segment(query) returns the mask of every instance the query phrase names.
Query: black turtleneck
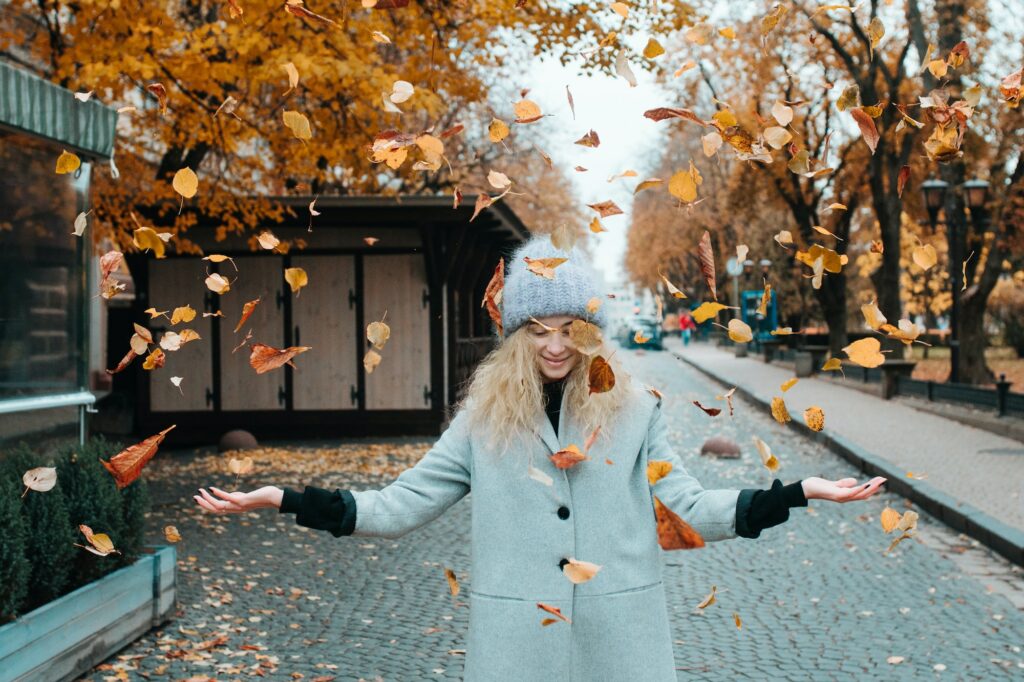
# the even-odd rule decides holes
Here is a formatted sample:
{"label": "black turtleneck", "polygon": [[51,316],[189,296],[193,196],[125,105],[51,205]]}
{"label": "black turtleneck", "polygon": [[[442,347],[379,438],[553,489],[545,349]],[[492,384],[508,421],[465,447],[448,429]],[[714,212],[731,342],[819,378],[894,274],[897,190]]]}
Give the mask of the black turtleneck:
{"label": "black turtleneck", "polygon": [[564,379],[543,383],[543,390],[546,400],[545,410],[554,428],[556,434],[558,433],[559,415],[562,399],[562,395],[564,384]]}

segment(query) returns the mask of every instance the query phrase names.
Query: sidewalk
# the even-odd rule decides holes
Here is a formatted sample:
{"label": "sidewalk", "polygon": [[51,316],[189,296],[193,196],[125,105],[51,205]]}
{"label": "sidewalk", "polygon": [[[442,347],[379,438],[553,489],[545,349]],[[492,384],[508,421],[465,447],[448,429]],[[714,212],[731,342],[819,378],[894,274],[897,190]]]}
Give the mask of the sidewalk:
{"label": "sidewalk", "polygon": [[[737,386],[737,393],[768,410],[773,396],[783,397],[793,420],[789,425],[820,441],[861,468],[866,474],[887,476],[887,489],[905,496],[952,527],[984,543],[1018,565],[1024,565],[1024,446],[1019,442],[857,390],[844,387],[841,382],[805,377],[784,394],[779,385],[793,377],[791,370],[765,363],[758,357],[736,358],[730,346],[722,349],[703,342],[684,347],[678,339],[667,339],[666,350],[727,387]],[[811,431],[803,424],[803,411],[814,404],[825,412],[825,430],[819,434]]]}

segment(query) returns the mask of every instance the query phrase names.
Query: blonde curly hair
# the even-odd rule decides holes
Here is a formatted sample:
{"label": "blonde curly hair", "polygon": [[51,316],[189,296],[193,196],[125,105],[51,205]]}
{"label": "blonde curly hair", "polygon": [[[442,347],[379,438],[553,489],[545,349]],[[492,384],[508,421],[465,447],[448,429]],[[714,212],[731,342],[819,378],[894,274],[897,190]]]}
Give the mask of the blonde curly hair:
{"label": "blonde curly hair", "polygon": [[[503,457],[511,448],[538,433],[542,420],[546,418],[542,377],[537,360],[537,351],[528,335],[528,325],[523,325],[496,346],[479,364],[465,384],[467,388],[456,406],[456,411],[467,410],[469,428],[474,435],[486,434],[485,448]],[[615,376],[615,384],[611,390],[601,393],[590,394],[588,377],[591,358],[583,354],[564,380],[566,411],[562,418],[572,419],[587,436],[600,424],[599,441],[611,438],[616,418],[636,389],[632,378],[613,355],[604,341],[596,352],[608,361]]]}

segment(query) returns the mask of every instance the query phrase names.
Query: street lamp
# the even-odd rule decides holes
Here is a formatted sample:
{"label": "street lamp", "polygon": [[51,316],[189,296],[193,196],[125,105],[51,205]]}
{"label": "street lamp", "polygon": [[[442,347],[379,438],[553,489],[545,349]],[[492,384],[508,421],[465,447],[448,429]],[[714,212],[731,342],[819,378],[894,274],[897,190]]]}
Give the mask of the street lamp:
{"label": "street lamp", "polygon": [[[941,222],[938,217],[939,213],[945,206],[950,185],[945,181],[930,178],[922,183],[921,187],[932,233],[935,233],[940,222],[944,223],[947,229],[948,257],[948,268],[952,299],[950,314],[950,370],[949,381],[956,384],[959,380],[959,343],[958,324],[960,304],[960,286],[958,286],[959,269],[962,259],[960,251],[960,215],[959,210],[951,215],[947,214]],[[960,187],[964,202],[971,212],[971,218],[976,234],[983,231],[984,209],[988,198],[989,182],[978,179],[972,179],[963,183]]]}

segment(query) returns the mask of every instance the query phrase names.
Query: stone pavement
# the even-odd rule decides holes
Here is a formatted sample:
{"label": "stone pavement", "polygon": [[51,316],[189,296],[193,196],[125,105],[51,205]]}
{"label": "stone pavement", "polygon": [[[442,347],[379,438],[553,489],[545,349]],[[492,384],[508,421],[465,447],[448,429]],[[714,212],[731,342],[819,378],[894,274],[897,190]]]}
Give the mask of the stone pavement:
{"label": "stone pavement", "polygon": [[[1021,588],[1021,570],[922,512],[917,536],[884,555],[891,538],[880,529],[878,514],[887,504],[901,511],[910,505],[887,491],[866,502],[844,505],[813,501],[783,525],[763,532],[760,538],[711,543],[702,550],[662,553],[679,680],[1019,679],[1024,672],[1024,612],[992,585],[998,581]],[[463,499],[435,521],[399,539],[338,538],[299,527],[269,511],[238,517],[212,517],[194,513],[191,495],[198,485],[232,485],[228,476],[204,474],[202,465],[218,455],[179,456],[163,451],[149,466],[155,505],[151,520],[154,541],[165,523],[175,523],[180,531],[179,618],[134,643],[89,677],[97,681],[116,676],[162,680],[246,680],[257,674],[272,680],[429,680],[461,678],[468,614],[464,600],[450,596],[442,568],[453,567],[465,591],[469,586],[470,503]],[[781,460],[780,477],[786,483],[813,475],[836,479],[859,474],[848,462],[773,421],[769,414],[742,399],[735,401],[735,416],[708,417],[690,402],[713,403],[718,386],[667,352],[617,351],[637,379],[661,390],[677,449],[689,469],[706,487],[767,487],[771,481],[750,440],[755,434],[767,441]],[[261,468],[243,488],[266,484],[377,487],[391,477],[331,472],[329,460],[322,474],[300,481],[297,467]],[[729,436],[742,446],[740,460],[712,460],[698,455],[702,441],[713,435]],[[717,601],[701,613],[694,607],[717,585]]]}
{"label": "stone pavement", "polygon": [[825,433],[880,459],[901,476],[911,472],[924,482],[902,480],[900,484],[914,487],[926,494],[938,490],[932,496],[946,506],[968,510],[972,507],[995,519],[996,523],[989,523],[1018,547],[1024,546],[1024,443],[953,421],[933,412],[923,412],[902,401],[885,401],[870,393],[842,386],[841,381],[805,377],[784,394],[779,385],[793,377],[791,369],[774,366],[754,357],[738,358],[731,352],[703,343],[684,346],[676,338],[668,343],[669,350],[697,368],[745,391],[763,403],[770,403],[773,396],[783,397],[794,421],[801,421],[804,408],[815,404],[825,411]]}

